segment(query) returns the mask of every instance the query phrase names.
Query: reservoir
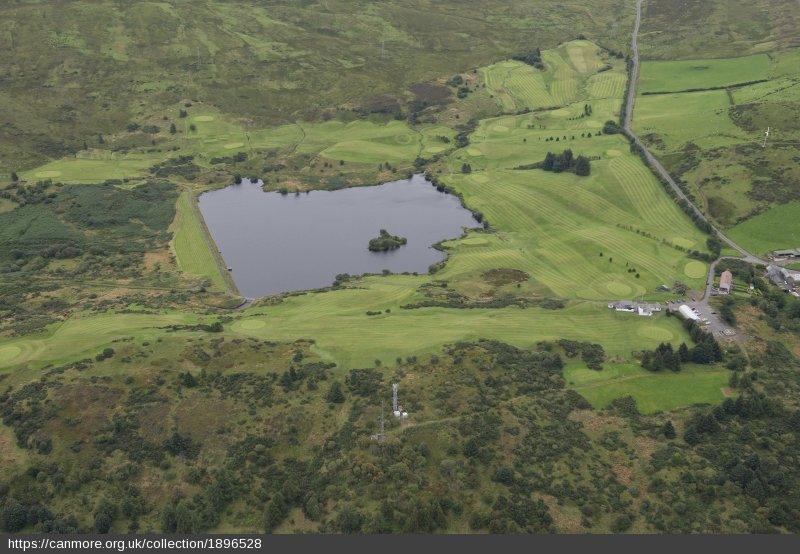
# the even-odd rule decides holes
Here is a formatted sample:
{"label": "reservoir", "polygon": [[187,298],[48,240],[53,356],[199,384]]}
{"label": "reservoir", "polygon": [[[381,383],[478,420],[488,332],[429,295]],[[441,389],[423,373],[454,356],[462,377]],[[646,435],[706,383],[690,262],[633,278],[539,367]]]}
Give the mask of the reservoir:
{"label": "reservoir", "polygon": [[[410,179],[391,182],[382,185],[296,194],[264,193],[259,184],[244,180],[239,184],[202,194],[199,198],[199,208],[241,294],[252,299],[278,293],[331,286],[337,274],[381,273],[385,268],[395,273],[410,272],[427,273],[430,265],[444,259],[447,255],[432,248],[439,241],[460,237],[464,227],[475,228],[480,225],[457,197],[439,192],[423,175],[415,175]],[[369,240],[378,236],[381,229],[408,239],[407,245],[385,253],[368,251]]]}

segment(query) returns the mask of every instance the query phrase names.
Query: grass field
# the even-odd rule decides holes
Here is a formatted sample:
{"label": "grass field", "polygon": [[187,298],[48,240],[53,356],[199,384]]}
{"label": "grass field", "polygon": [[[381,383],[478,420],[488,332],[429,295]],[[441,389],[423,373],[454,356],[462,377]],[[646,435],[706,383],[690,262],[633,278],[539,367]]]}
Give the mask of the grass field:
{"label": "grass field", "polygon": [[[800,124],[800,49],[794,49],[737,58],[661,62],[645,61],[642,65],[641,93],[648,90],[678,90],[690,88],[719,87],[760,79],[769,81],[746,86],[706,91],[638,96],[634,112],[634,128],[671,172],[685,181],[698,199],[698,204],[722,227],[731,227],[755,213],[767,211],[771,207],[800,199],[800,167],[795,160]],[[767,148],[762,148],[765,130],[769,127],[771,132]]]}
{"label": "grass field", "polygon": [[730,102],[725,89],[687,93],[639,96],[636,101],[635,116],[635,130],[643,136],[654,132],[667,145],[673,149],[682,148],[686,143],[691,142],[705,149],[741,143],[748,140],[755,142],[763,138],[763,134],[749,133],[734,124],[729,115]]}
{"label": "grass field", "polygon": [[[551,0],[522,0],[510,5],[499,0],[465,0],[430,3],[426,0],[411,0],[400,5],[388,0],[367,3],[335,2],[314,10],[306,2],[234,3],[225,0],[127,3],[113,6],[85,0],[66,3],[43,1],[0,4],[0,20],[10,24],[0,30],[0,46],[9,52],[9,78],[0,83],[0,119],[11,125],[0,139],[0,175],[26,170],[80,149],[85,141],[96,147],[98,134],[110,135],[122,131],[128,123],[162,113],[189,99],[218,107],[230,120],[247,119],[255,129],[290,123],[311,109],[365,101],[377,95],[403,96],[408,86],[490,63],[531,47],[532,41],[544,49],[575,37],[575,21],[582,20],[581,31],[620,51],[627,43],[627,33],[609,33],[612,21],[627,29],[634,16],[629,8],[617,0],[595,0],[589,18],[585,7]],[[247,141],[236,138],[217,144],[218,149]],[[53,68],[40,63],[42,59],[52,60]]]}
{"label": "grass field", "polygon": [[[605,99],[584,99],[560,109],[530,114],[485,119],[479,124],[468,147],[450,154],[443,179],[464,194],[467,204],[482,211],[500,235],[484,237],[485,243],[457,250],[441,275],[460,284],[469,294],[483,294],[488,287],[478,287],[475,276],[493,267],[510,267],[527,272],[531,278],[520,286],[522,291],[549,296],[601,300],[645,296],[659,298],[654,291],[661,284],[671,285],[674,280],[685,280],[689,285],[701,287],[706,265],[689,259],[672,245],[703,250],[705,237],[689,223],[646,168],[628,152],[627,142],[619,135],[596,135],[605,120],[614,118],[620,106],[620,97]],[[576,155],[593,156],[591,176],[581,178],[569,173],[555,174],[537,170],[516,171],[512,168],[542,160],[548,151],[558,152],[570,147]],[[472,172],[464,176],[459,170],[467,162]],[[587,101],[592,108],[592,116],[583,116]]]}
{"label": "grass field", "polygon": [[[511,113],[528,109],[538,109],[571,104],[583,96],[597,99],[621,96],[625,83],[624,64],[613,58],[589,41],[575,40],[560,46],[556,49],[542,51],[542,57],[546,69],[539,70],[522,62],[511,60],[502,61],[480,70],[487,89],[504,112]],[[596,71],[607,65],[610,70],[600,73]]]}
{"label": "grass field", "polygon": [[209,248],[206,238],[200,225],[193,213],[191,202],[190,193],[184,191],[178,199],[176,217],[173,227],[174,238],[172,244],[180,270],[187,274],[205,277],[219,290],[225,290],[226,286],[223,278],[220,273],[212,253]]}
{"label": "grass field", "polygon": [[792,203],[776,206],[767,211],[731,228],[729,234],[733,240],[751,251],[766,254],[774,250],[800,247],[800,206],[800,202],[792,202]]}
{"label": "grass field", "polygon": [[[389,362],[397,357],[439,352],[447,343],[488,337],[529,349],[542,340],[566,338],[600,343],[617,361],[607,364],[610,378],[622,372],[638,374],[630,352],[654,347],[664,340],[678,344],[688,339],[677,318],[641,318],[607,309],[606,300],[640,297],[664,299],[655,287],[681,280],[694,287],[701,286],[706,265],[688,258],[682,249],[705,249],[705,237],[687,220],[640,161],[629,153],[627,142],[619,135],[600,135],[604,121],[617,118],[623,88],[611,70],[597,73],[603,65],[596,46],[581,40],[543,54],[549,68],[549,90],[560,109],[480,120],[467,147],[454,151],[434,166],[441,179],[462,194],[468,206],[483,211],[493,232],[474,232],[446,244],[451,257],[434,278],[471,299],[493,298],[506,294],[527,298],[544,296],[571,299],[564,310],[512,307],[499,309],[400,308],[427,299],[424,287],[432,277],[396,275],[366,278],[358,288],[288,297],[279,304],[248,309],[225,325],[226,335],[285,341],[314,339],[313,352],[345,369],[373,365],[375,358]],[[207,161],[208,156],[257,144],[259,148],[283,148],[351,163],[375,164],[402,158],[410,159],[454,136],[451,129],[431,123],[412,130],[405,122],[333,121],[244,132],[241,127],[212,110],[196,110],[186,121],[186,135],[175,138]],[[130,336],[147,341],[164,333],[163,325],[198,322],[198,316],[170,312],[163,315],[112,314],[96,317],[78,316],[52,328],[47,334],[3,342],[0,367],[10,368],[26,363],[38,365],[91,353],[109,344],[113,337]],[[213,262],[188,214],[188,194],[180,196],[174,248],[183,271],[213,277]],[[547,152],[567,149],[592,158],[590,177],[512,168],[542,160]],[[484,276],[489,269],[514,269],[527,277],[515,284],[496,285]],[[648,410],[657,405],[658,390],[632,391]],[[535,105],[535,92],[519,89],[517,100]],[[679,389],[691,385],[684,376],[664,375]],[[460,173],[464,163],[471,165],[471,173]],[[377,310],[385,313],[368,317],[365,312]],[[659,405],[673,407],[674,397]]]}
{"label": "grass field", "polygon": [[[561,310],[507,308],[498,310],[479,309],[454,311],[446,308],[400,309],[401,305],[418,300],[417,286],[425,281],[425,277],[391,276],[368,278],[366,288],[295,296],[274,307],[250,309],[225,329],[230,333],[277,340],[315,339],[315,352],[326,359],[335,361],[345,368],[371,365],[375,358],[391,361],[396,357],[436,352],[445,344],[461,340],[492,338],[522,347],[533,347],[538,340],[563,338],[601,342],[610,353],[624,356],[636,349],[655,347],[661,341],[681,341],[686,339],[679,320],[662,317],[646,321],[610,310],[605,305],[583,303]],[[0,354],[0,367],[7,368],[30,362],[41,364],[89,354],[109,344],[114,338],[132,336],[142,340],[152,340],[166,332],[161,327],[174,324],[191,324],[202,318],[177,312],[161,315],[120,314],[76,317],[54,327],[47,334],[4,342]],[[366,316],[366,310],[391,309],[390,313],[379,316]]]}
{"label": "grass field", "polygon": [[[256,158],[264,157],[264,152],[277,151],[290,155],[294,153],[305,154],[311,159],[318,156],[337,164],[341,161],[373,167],[383,163],[399,164],[409,166],[418,156],[429,156],[443,151],[448,147],[443,138],[452,139],[455,131],[442,125],[423,125],[413,129],[404,121],[391,121],[380,123],[365,120],[300,123],[271,128],[247,130],[240,124],[205,106],[198,106],[197,114],[185,118],[182,133],[172,135],[162,133],[158,147],[141,146],[123,154],[101,149],[86,151],[21,173],[21,178],[31,182],[47,179],[67,183],[98,183],[111,179],[142,179],[149,176],[151,167],[172,158],[189,155],[194,156],[194,163],[206,171],[220,166],[211,163],[214,158],[223,159],[241,152]],[[124,134],[109,138],[108,143],[122,143],[129,138]]]}
{"label": "grass field", "polygon": [[[798,526],[796,413],[798,348],[792,338],[791,303],[768,292],[751,307],[740,293],[748,281],[736,277],[737,345],[725,342],[726,359],[712,365],[683,364],[680,371],[645,371],[638,360],[662,343],[694,345],[679,316],[639,317],[607,308],[612,299],[667,301],[679,280],[694,292],[705,285],[707,243],[621,134],[602,134],[606,120],[620,121],[634,1],[463,0],[231,2],[227,0],[140,2],[27,0],[0,5],[0,46],[5,56],[0,92],[0,203],[0,531],[79,533],[473,533],[795,533]],[[800,246],[800,163],[800,54],[776,50],[798,41],[796,0],[649,0],[644,4],[643,53],[683,58],[643,68],[643,86],[721,86],[766,75],[770,82],[734,89],[639,97],[637,111],[644,138],[715,219],[731,227],[756,208],[762,213],[734,227],[731,236],[752,250]],[[334,287],[238,303],[197,218],[193,196],[239,177],[263,178],[265,189],[287,193],[373,184],[421,171],[459,196],[485,225],[439,245],[449,257],[426,274],[338,276]],[[530,167],[566,148],[591,160],[589,176]],[[534,47],[542,48],[544,71],[507,59]],[[383,417],[395,382],[408,418]],[[725,362],[746,360],[734,383]],[[774,130],[769,149],[758,144],[765,125]],[[724,397],[740,399],[719,411]],[[12,170],[23,178],[9,187]]]}
{"label": "grass field", "polygon": [[738,58],[702,59],[671,61],[650,61],[642,64],[638,89],[640,93],[681,91],[714,87],[727,86],[770,78],[772,71],[772,61],[765,53]]}
{"label": "grass field", "polygon": [[127,155],[122,155],[102,150],[96,150],[89,152],[81,153],[76,156],[55,161],[20,174],[21,178],[31,182],[49,179],[65,183],[96,183],[111,179],[121,179],[139,178],[147,175],[150,167],[166,158],[166,154],[149,153],[143,152]]}
{"label": "grass field", "polygon": [[656,373],[643,371],[640,367],[620,365],[608,367],[600,372],[585,368],[565,368],[565,377],[568,383],[574,383],[573,387],[595,407],[600,408],[607,406],[612,400],[621,396],[630,395],[636,399],[639,410],[643,413],[651,413],[671,410],[699,403],[716,404],[725,399],[722,389],[727,386],[730,375],[728,370],[697,367],[684,367],[680,373],[660,372]]}
{"label": "grass field", "polygon": [[[285,341],[314,337],[313,350],[324,359],[337,362],[341,370],[372,365],[376,358],[388,363],[398,357],[439,352],[444,344],[481,338],[497,339],[519,347],[532,348],[538,341],[565,338],[602,343],[609,354],[629,360],[632,350],[653,348],[663,341],[677,343],[688,340],[678,319],[659,316],[651,320],[615,312],[600,304],[576,304],[564,310],[518,309],[454,311],[442,308],[400,309],[401,305],[415,299],[416,287],[425,277],[370,277],[367,288],[297,296],[273,307],[250,309],[226,327],[226,335]],[[121,337],[130,337],[138,342],[155,341],[166,333],[164,326],[210,320],[186,314],[170,313],[161,315],[115,314],[75,317],[44,334],[6,342],[0,348],[0,368],[9,368],[31,363],[37,366],[91,356]],[[636,398],[642,411],[667,410],[697,402],[713,402],[727,378],[727,372],[687,371],[677,374],[652,374],[629,362],[606,363],[603,371],[597,372],[572,363],[565,372],[568,385],[575,388],[595,405],[602,406],[614,398],[629,394]],[[379,316],[367,316],[365,312],[378,308],[392,312]]]}

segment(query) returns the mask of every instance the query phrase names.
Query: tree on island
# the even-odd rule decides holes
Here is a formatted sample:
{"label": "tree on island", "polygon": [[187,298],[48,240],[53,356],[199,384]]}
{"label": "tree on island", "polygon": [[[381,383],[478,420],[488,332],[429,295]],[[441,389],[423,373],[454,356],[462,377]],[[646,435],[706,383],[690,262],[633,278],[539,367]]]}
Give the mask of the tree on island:
{"label": "tree on island", "polygon": [[407,239],[403,237],[394,236],[384,229],[381,229],[379,237],[370,240],[368,248],[371,251],[383,251],[394,250],[407,243]]}

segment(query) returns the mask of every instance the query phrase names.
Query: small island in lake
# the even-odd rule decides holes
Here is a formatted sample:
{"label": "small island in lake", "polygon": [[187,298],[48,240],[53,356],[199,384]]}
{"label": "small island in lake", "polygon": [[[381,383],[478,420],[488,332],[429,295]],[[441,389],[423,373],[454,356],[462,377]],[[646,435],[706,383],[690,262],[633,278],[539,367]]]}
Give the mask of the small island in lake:
{"label": "small island in lake", "polygon": [[371,239],[368,247],[370,251],[385,251],[397,249],[407,243],[407,238],[391,235],[385,229],[381,229],[379,237]]}

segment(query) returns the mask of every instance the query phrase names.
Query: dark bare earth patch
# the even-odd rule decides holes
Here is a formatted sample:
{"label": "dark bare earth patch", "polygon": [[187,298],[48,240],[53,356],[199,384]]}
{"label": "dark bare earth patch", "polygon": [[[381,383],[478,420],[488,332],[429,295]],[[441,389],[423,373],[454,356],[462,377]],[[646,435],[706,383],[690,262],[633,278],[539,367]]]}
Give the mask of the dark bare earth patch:
{"label": "dark bare earth patch", "polygon": [[488,271],[482,274],[483,279],[488,283],[494,286],[502,286],[516,283],[523,282],[529,279],[530,275],[523,271],[517,269],[503,268],[496,268]]}

